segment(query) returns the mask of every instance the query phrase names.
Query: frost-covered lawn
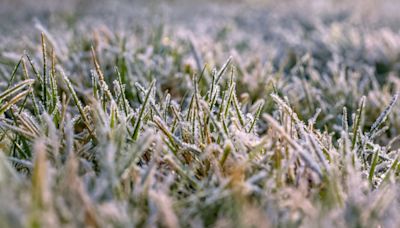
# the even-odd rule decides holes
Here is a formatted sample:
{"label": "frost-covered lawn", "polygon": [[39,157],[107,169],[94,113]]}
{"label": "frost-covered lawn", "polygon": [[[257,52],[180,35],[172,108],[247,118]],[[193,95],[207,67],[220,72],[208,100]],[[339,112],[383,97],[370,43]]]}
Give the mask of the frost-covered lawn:
{"label": "frost-covered lawn", "polygon": [[0,34],[0,227],[283,227],[397,227],[400,223],[399,147],[400,123],[398,96],[400,89],[400,18],[395,11],[400,9],[397,1],[337,3],[316,0],[311,3],[299,0],[280,3],[241,2],[193,3],[174,1],[169,2],[99,3],[53,5],[2,3]]}

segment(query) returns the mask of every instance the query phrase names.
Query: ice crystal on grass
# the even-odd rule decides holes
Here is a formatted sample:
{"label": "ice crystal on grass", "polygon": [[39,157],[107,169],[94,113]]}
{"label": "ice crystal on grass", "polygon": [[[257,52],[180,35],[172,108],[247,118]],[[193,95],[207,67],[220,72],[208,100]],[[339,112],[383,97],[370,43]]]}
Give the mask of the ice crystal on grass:
{"label": "ice crystal on grass", "polygon": [[[396,227],[399,222],[399,148],[400,122],[398,101],[400,37],[397,33],[396,15],[391,15],[377,6],[397,5],[390,0],[374,4],[362,0],[363,7],[346,7],[349,3],[313,1],[306,4],[301,0],[292,1],[291,6],[254,1],[209,3],[204,4],[171,2],[172,6],[136,2],[130,3],[121,0],[110,8],[111,2],[89,3],[76,9],[77,15],[50,12],[35,20],[36,27],[14,26],[11,32],[0,35],[0,227],[137,227],[185,227],[189,226],[208,227]],[[164,24],[154,19],[155,12],[164,12]],[[130,4],[144,4],[133,10]],[[111,23],[111,17],[122,19]]]}

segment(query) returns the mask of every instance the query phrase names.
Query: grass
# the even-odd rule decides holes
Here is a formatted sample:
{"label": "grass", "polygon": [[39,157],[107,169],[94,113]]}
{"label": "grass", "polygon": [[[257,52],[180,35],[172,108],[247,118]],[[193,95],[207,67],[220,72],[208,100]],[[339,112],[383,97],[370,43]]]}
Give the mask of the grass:
{"label": "grass", "polygon": [[[396,227],[400,210],[399,177],[400,172],[398,143],[400,128],[398,97],[398,71],[391,59],[397,50],[375,46],[375,39],[390,39],[393,45],[400,44],[400,36],[390,29],[382,36],[378,30],[365,30],[350,23],[324,24],[316,17],[310,22],[315,30],[304,42],[306,47],[289,43],[272,47],[276,39],[255,42],[239,28],[223,28],[224,36],[219,29],[195,38],[182,37],[172,26],[140,27],[130,33],[123,33],[103,27],[93,30],[93,34],[65,31],[65,38],[45,30],[29,45],[11,61],[5,55],[1,56],[3,77],[0,98],[0,227],[134,227],[138,226],[185,227],[189,226],[210,227]],[[338,37],[326,31],[351,28],[355,34]],[[285,55],[261,59],[257,55],[265,51],[275,52],[285,50]],[[371,43],[356,43],[359,36]],[[380,73],[382,61],[388,69]],[[301,32],[309,29],[298,25]],[[350,54],[359,55],[351,59]]]}

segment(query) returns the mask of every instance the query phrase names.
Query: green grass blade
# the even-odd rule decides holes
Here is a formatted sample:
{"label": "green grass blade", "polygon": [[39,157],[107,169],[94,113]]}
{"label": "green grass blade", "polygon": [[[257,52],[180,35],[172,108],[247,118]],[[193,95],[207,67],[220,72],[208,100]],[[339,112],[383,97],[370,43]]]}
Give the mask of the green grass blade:
{"label": "green grass blade", "polygon": [[153,88],[155,84],[155,81],[153,81],[150,85],[147,91],[145,99],[139,112],[139,114],[136,118],[135,124],[134,125],[134,129],[132,137],[132,138],[135,142],[138,138],[139,136],[139,133],[142,121],[143,121],[143,116],[146,109],[148,105],[151,93]]}

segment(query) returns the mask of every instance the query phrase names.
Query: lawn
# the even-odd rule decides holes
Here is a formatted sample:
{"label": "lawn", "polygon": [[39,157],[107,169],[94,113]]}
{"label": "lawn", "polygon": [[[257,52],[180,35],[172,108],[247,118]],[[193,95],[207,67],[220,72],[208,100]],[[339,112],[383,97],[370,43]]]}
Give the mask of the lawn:
{"label": "lawn", "polygon": [[155,1],[84,1],[76,0],[59,4],[45,0],[35,2],[2,0],[0,7],[0,227],[400,227],[400,121],[398,95],[400,88],[400,3],[394,0],[339,1],[305,0],[281,1]]}

